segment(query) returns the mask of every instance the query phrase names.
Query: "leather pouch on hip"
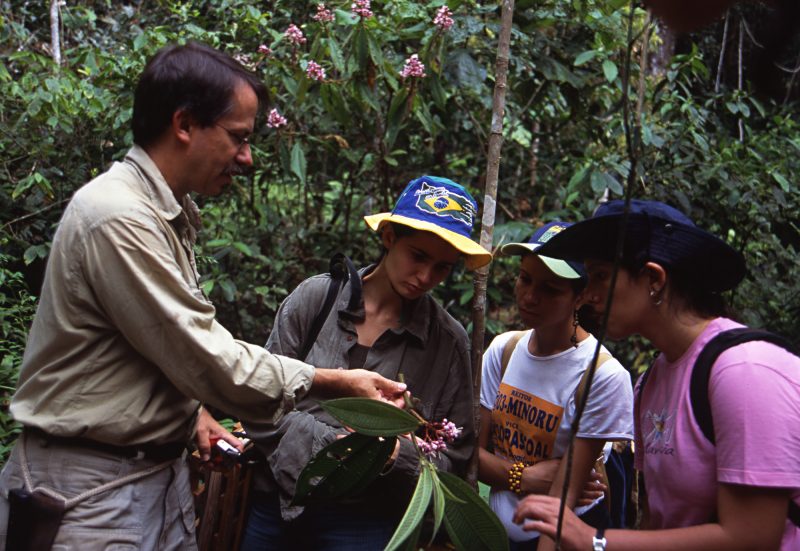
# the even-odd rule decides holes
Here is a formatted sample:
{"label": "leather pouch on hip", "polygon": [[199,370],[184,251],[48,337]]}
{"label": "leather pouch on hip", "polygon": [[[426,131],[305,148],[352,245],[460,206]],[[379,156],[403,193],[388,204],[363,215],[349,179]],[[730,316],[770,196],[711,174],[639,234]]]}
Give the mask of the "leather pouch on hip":
{"label": "leather pouch on hip", "polygon": [[51,549],[65,512],[64,502],[60,501],[40,492],[29,492],[23,489],[11,489],[9,493],[9,513],[7,537],[7,549],[18,551],[47,551]]}

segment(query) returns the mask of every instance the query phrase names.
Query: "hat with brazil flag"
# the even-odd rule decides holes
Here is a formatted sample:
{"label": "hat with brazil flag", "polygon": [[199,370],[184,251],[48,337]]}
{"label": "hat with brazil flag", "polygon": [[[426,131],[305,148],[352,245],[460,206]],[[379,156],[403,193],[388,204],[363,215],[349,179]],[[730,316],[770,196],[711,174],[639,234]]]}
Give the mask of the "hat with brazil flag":
{"label": "hat with brazil flag", "polygon": [[446,178],[426,175],[411,181],[398,199],[393,210],[388,212],[365,216],[364,220],[371,229],[378,231],[388,222],[405,225],[415,229],[431,232],[443,239],[465,255],[465,264],[467,269],[472,270],[489,263],[492,258],[492,254],[470,238],[477,210],[477,202],[464,187]]}

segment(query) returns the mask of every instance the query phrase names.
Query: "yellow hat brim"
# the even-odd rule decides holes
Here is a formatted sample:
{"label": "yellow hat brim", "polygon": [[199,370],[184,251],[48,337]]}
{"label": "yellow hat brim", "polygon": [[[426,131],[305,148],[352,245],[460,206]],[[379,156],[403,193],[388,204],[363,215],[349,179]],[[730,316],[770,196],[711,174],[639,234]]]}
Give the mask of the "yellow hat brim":
{"label": "yellow hat brim", "polygon": [[379,231],[385,223],[390,222],[401,224],[416,229],[433,233],[450,244],[466,256],[465,265],[468,270],[473,270],[486,265],[492,260],[492,254],[477,243],[464,236],[431,223],[400,215],[395,215],[389,212],[364,216],[365,223],[374,231]]}

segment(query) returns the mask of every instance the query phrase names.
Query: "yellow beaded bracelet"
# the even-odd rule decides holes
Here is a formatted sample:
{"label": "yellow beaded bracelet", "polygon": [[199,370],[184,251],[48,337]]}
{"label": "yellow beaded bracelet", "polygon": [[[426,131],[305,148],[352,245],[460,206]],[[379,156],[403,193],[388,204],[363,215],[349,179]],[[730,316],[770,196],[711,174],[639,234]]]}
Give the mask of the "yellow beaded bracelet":
{"label": "yellow beaded bracelet", "polygon": [[518,494],[522,494],[521,484],[522,478],[522,474],[525,467],[524,462],[515,462],[509,470],[508,478],[509,482],[509,490]]}

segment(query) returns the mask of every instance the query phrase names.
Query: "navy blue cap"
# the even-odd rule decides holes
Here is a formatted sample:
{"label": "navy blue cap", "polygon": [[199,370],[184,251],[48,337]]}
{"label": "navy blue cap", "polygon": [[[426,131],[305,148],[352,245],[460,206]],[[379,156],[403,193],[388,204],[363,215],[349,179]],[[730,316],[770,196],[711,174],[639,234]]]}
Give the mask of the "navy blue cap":
{"label": "navy blue cap", "polygon": [[[746,270],[742,255],[721,239],[699,228],[682,212],[664,203],[647,200],[631,200],[626,229],[622,257],[642,262],[653,261],[665,266],[689,271],[695,274],[697,285],[711,291],[722,291],[732,289],[743,279]],[[539,253],[552,257],[580,261],[588,259],[613,260],[616,252],[617,238],[622,226],[625,203],[621,200],[614,200],[603,204],[597,209],[593,217],[577,223],[561,232],[541,247]]]}

